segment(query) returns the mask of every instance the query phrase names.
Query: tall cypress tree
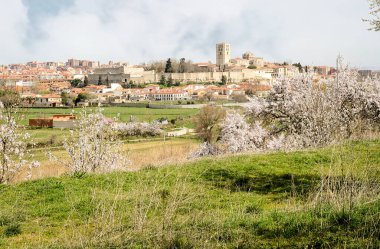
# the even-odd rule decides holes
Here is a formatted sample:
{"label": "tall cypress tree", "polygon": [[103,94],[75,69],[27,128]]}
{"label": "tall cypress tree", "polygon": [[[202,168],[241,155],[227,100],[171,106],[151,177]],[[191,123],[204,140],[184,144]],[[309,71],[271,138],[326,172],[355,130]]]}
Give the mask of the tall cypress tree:
{"label": "tall cypress tree", "polygon": [[165,73],[173,73],[172,62],[171,64],[171,59],[169,58],[166,63],[165,69]]}
{"label": "tall cypress tree", "polygon": [[85,76],[83,84],[84,87],[88,86],[89,82],[88,81],[88,76]]}

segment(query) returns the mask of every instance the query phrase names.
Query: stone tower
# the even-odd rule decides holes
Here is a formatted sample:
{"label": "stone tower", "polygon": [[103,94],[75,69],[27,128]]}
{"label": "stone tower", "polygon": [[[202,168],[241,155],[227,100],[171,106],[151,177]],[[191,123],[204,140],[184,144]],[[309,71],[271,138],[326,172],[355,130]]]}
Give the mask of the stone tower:
{"label": "stone tower", "polygon": [[220,43],[216,45],[216,65],[220,67],[220,66],[224,66],[230,62],[231,52],[231,45],[226,43]]}

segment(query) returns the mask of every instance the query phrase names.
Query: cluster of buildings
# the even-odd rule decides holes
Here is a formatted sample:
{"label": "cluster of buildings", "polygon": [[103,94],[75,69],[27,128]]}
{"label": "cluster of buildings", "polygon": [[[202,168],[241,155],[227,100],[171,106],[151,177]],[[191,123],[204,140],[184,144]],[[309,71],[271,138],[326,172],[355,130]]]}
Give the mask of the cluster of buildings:
{"label": "cluster of buildings", "polygon": [[231,45],[226,43],[221,43],[216,45],[216,65],[209,62],[203,63],[197,63],[193,65],[201,69],[200,72],[186,72],[160,73],[153,71],[147,71],[143,68],[138,66],[131,66],[125,65],[99,68],[95,69],[93,73],[89,75],[89,80],[91,84],[96,84],[102,81],[106,81],[112,83],[120,83],[127,84],[131,82],[135,84],[152,83],[158,82],[163,76],[167,79],[171,79],[176,82],[183,83],[205,83],[220,82],[224,76],[229,83],[252,82],[266,84],[271,84],[274,79],[281,77],[290,77],[300,72],[298,67],[291,65],[282,65],[273,63],[265,62],[263,58],[254,56],[251,52],[244,53],[241,58],[237,58],[231,59]]}
{"label": "cluster of buildings", "polygon": [[[153,70],[147,70],[141,65],[132,65],[122,62],[115,63],[111,61],[107,64],[101,64],[97,61],[70,59],[66,63],[56,62],[29,62],[25,64],[13,64],[5,66],[0,66],[0,82],[3,87],[10,87],[20,92],[25,106],[33,106],[54,107],[62,105],[64,95],[74,99],[79,93],[86,93],[92,96],[91,101],[101,103],[108,102],[122,103],[130,101],[170,101],[208,99],[222,99],[229,100],[238,95],[244,95],[248,91],[261,95],[268,91],[274,80],[294,76],[304,69],[293,65],[268,62],[250,52],[246,52],[240,57],[232,58],[232,52],[231,45],[227,43],[220,43],[216,45],[216,64],[209,62],[191,64],[198,70],[183,72],[157,72]],[[331,77],[334,73],[334,69],[326,66],[309,68],[321,77]],[[163,79],[173,81],[177,87],[163,88],[158,83]],[[79,87],[70,83],[75,80],[79,80],[84,83]],[[136,86],[143,85],[147,87],[130,88],[131,85]],[[224,85],[218,85],[223,81]]]}
{"label": "cluster of buildings", "polygon": [[[169,88],[162,88],[157,84],[150,84],[143,88],[127,89],[123,88],[121,84],[117,83],[111,83],[110,86],[100,85],[91,85],[81,88],[72,88],[64,91],[67,95],[75,97],[79,94],[88,94],[92,97],[84,102],[77,103],[80,105],[86,105],[109,104],[111,103],[116,104],[136,102],[140,102],[165,101],[169,102],[178,101],[195,101],[200,100],[205,101],[228,100],[237,100],[243,98],[248,92],[253,93],[259,96],[263,96],[267,94],[271,87],[267,85],[251,84],[246,83],[242,84],[230,84],[222,86],[199,84],[193,84]],[[45,94],[25,93],[21,95],[22,99],[22,105],[25,107],[58,107],[63,106],[63,99],[62,95],[54,94]]]}

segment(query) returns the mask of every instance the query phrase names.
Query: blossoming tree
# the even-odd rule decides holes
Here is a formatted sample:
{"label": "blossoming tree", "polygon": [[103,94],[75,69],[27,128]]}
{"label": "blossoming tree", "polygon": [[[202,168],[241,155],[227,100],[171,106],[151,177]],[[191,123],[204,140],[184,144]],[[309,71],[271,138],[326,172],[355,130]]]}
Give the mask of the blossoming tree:
{"label": "blossoming tree", "polygon": [[102,172],[107,172],[126,169],[129,162],[124,154],[122,147],[122,142],[118,137],[118,130],[113,120],[108,119],[103,115],[101,110],[97,108],[96,112],[88,113],[85,109],[80,113],[80,117],[76,129],[70,132],[70,137],[64,141],[64,147],[71,160],[64,161],[65,166],[73,173]]}
{"label": "blossoming tree", "polygon": [[16,121],[15,115],[17,114],[17,110],[6,110],[0,101],[0,184],[7,183],[11,182],[15,175],[20,171],[26,167],[28,172],[27,178],[31,178],[32,168],[40,166],[38,162],[28,162],[28,160],[31,156],[27,149],[27,145],[26,140],[30,138],[28,133],[23,133],[21,128]]}
{"label": "blossoming tree", "polygon": [[363,78],[359,76],[358,71],[350,69],[339,60],[339,68],[335,77],[322,78],[310,73],[305,73],[286,79],[282,79],[274,83],[272,90],[267,97],[263,99],[253,98],[246,109],[245,113],[229,112],[224,120],[220,125],[220,139],[213,146],[213,150],[204,145],[200,149],[196,155],[203,156],[210,152],[214,154],[226,152],[232,153],[257,150],[274,150],[283,149],[288,150],[312,147],[319,147],[342,141],[346,139],[361,137],[366,133],[380,132],[380,79],[376,77]]}

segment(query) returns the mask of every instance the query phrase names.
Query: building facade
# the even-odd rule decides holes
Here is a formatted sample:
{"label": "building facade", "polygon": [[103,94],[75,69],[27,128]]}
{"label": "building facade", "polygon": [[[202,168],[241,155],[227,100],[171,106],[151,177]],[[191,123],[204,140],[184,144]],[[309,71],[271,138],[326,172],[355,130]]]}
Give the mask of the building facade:
{"label": "building facade", "polygon": [[218,43],[220,44],[216,44],[216,64],[218,67],[222,67],[229,64],[231,57],[231,45],[226,43]]}
{"label": "building facade", "polygon": [[121,83],[125,84],[132,83],[138,84],[149,83],[153,83],[158,81],[155,71],[146,71],[141,67],[134,67],[123,66],[119,67],[99,68],[94,70],[94,73],[88,75],[88,79],[90,84],[96,84],[100,83],[104,85],[114,83]]}

